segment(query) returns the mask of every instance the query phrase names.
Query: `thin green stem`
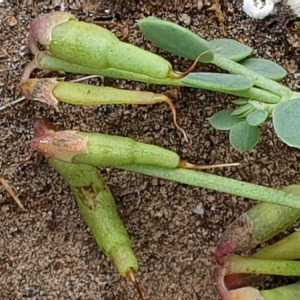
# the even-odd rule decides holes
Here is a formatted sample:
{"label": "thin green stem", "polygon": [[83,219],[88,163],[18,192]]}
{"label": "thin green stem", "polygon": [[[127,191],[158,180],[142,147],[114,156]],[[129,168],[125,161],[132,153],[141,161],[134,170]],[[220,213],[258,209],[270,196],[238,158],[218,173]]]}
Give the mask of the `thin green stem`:
{"label": "thin green stem", "polygon": [[253,81],[255,85],[261,88],[269,91],[277,95],[281,96],[285,96],[291,94],[291,90],[288,88],[280,84],[275,81],[268,79],[261,75],[257,73],[246,68],[238,63],[235,62],[217,53],[214,54],[214,60],[210,63],[212,63],[221,68],[227,71],[232,74],[238,74],[247,76],[247,77]]}
{"label": "thin green stem", "polygon": [[298,98],[299,100],[300,96],[300,92],[297,92],[293,91],[291,96],[290,99],[297,99]]}
{"label": "thin green stem", "polygon": [[300,231],[296,231],[285,238],[267,247],[265,247],[260,250],[253,255],[253,257],[263,259],[276,259],[287,260],[300,259]]}
{"label": "thin green stem", "polygon": [[179,168],[172,169],[142,165],[128,165],[120,167],[123,169],[151,176],[199,187],[239,196],[255,200],[277,204],[296,208],[300,208],[300,196],[292,193],[281,190],[278,190],[262,186],[220,176],[199,171]]}
{"label": "thin green stem", "polygon": [[241,91],[235,92],[237,93],[232,92],[232,94],[240,97],[257,100],[257,101],[262,102],[273,104],[275,104],[279,102],[281,98],[273,93],[257,88],[253,87],[247,90]]}
{"label": "thin green stem", "polygon": [[270,275],[293,276],[300,276],[300,261],[279,260],[263,259],[244,257],[236,255],[229,255],[225,261],[226,275],[242,273],[245,274],[263,274]]}
{"label": "thin green stem", "polygon": [[299,300],[300,298],[300,282],[284,286],[269,290],[264,290],[260,291],[260,295],[263,296],[263,300]]}

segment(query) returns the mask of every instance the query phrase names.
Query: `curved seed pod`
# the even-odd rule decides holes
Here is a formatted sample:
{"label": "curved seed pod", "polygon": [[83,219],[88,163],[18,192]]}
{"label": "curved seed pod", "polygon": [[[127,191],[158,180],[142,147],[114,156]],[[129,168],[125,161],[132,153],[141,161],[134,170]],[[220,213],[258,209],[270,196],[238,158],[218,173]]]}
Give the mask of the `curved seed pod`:
{"label": "curved seed pod", "polygon": [[79,132],[72,130],[63,130],[59,131],[53,130],[53,125],[44,120],[36,120],[35,127],[36,137],[32,140],[31,145],[33,148],[48,157],[72,163],[86,164],[99,167],[104,166],[118,167],[132,165],[147,165],[158,166],[170,169],[178,168],[177,167],[202,170],[220,167],[235,166],[239,164],[235,163],[214,165],[194,165],[180,159],[179,155],[174,152],[158,146],[142,143],[129,138],[96,133],[89,133]]}
{"label": "curved seed pod", "polygon": [[[269,203],[261,203],[250,209],[250,210],[243,214],[231,224],[228,227],[224,233],[216,249],[215,254],[216,261],[220,264],[223,264],[223,259],[228,255],[237,251],[240,252],[255,248],[258,244],[262,243],[270,239],[300,219],[300,210],[286,206]],[[298,185],[291,185],[284,188],[284,191],[296,194],[300,194]],[[264,217],[268,214],[268,218]]]}
{"label": "curved seed pod", "polygon": [[28,79],[29,79],[31,74],[34,69],[41,69],[49,71],[60,71],[68,73],[83,74],[97,75],[109,77],[114,78],[119,78],[128,80],[132,80],[155,84],[178,85],[183,85],[179,79],[175,78],[168,78],[162,79],[150,77],[146,75],[130,72],[127,70],[123,70],[116,68],[98,69],[85,66],[66,61],[67,60],[60,59],[52,55],[46,51],[40,51],[36,53],[33,61],[32,61],[24,68],[23,73],[21,78],[21,82],[23,82]]}
{"label": "curved seed pod", "polygon": [[37,17],[33,22],[30,31],[30,47],[35,54],[38,51],[37,42],[43,46],[55,57],[66,61],[72,63],[91,68],[100,69],[114,68],[148,76],[152,78],[157,78],[161,79],[168,78],[178,78],[182,77],[181,73],[174,72],[171,65],[168,61],[157,55],[130,44],[121,42],[115,35],[108,30],[97,25],[79,21],[70,14],[62,12],[55,12]]}
{"label": "curved seed pod", "polygon": [[119,215],[117,209],[113,196],[96,168],[91,166],[78,164],[71,164],[52,159],[50,161],[53,167],[62,175],[69,185],[76,200],[83,218],[90,229],[98,245],[102,249],[106,256],[112,259],[120,274],[133,282],[142,300],[144,298],[143,294],[135,277],[138,267],[138,261],[133,251],[131,241]]}
{"label": "curved seed pod", "polygon": [[136,164],[157,165],[169,168],[174,168],[178,166],[180,162],[179,156],[174,152],[157,146],[141,143],[129,138],[96,133],[87,133],[68,130],[55,131],[49,128],[49,123],[46,123],[42,120],[38,120],[35,125],[35,129],[37,136],[31,143],[32,147],[46,156],[55,158],[67,162],[87,164],[95,166],[119,166],[131,164]]}
{"label": "curved seed pod", "polygon": [[21,84],[21,89],[22,95],[29,99],[44,102],[57,109],[58,101],[69,103],[75,105],[89,105],[122,104],[155,104],[164,102],[168,104],[173,114],[173,121],[177,129],[182,132],[186,141],[187,141],[186,132],[178,125],[177,118],[177,111],[172,101],[166,96],[162,94],[157,94],[150,92],[120,89],[110,87],[96,86],[80,83],[59,81],[55,78],[46,78],[42,79],[28,79]]}

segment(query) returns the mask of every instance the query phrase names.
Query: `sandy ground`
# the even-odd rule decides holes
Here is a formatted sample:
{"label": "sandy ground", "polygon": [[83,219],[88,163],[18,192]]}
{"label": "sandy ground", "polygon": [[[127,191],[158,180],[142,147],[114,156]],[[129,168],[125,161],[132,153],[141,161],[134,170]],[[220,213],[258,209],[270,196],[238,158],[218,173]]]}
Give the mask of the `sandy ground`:
{"label": "sandy ground", "polygon": [[[33,136],[33,122],[36,117],[46,117],[61,127],[128,136],[144,142],[156,144],[175,151],[188,161],[208,164],[232,161],[241,162],[241,167],[216,171],[220,175],[277,188],[300,181],[300,176],[298,171],[300,152],[285,145],[277,139],[270,124],[264,125],[262,140],[258,147],[249,153],[241,155],[229,146],[228,133],[215,131],[208,123],[207,118],[222,108],[230,107],[232,98],[215,93],[185,88],[160,87],[121,80],[103,79],[92,83],[161,92],[171,96],[177,106],[180,123],[187,131],[190,141],[186,143],[173,125],[170,111],[166,105],[144,106],[107,106],[98,108],[78,107],[62,104],[58,112],[40,103],[25,101],[0,112],[0,166],[2,174],[14,187],[29,212],[22,213],[4,190],[0,189],[0,299],[97,299],[101,300],[122,299],[138,299],[135,290],[126,280],[117,275],[113,265],[99,250],[80,216],[79,212],[67,186],[48,164],[46,159],[31,149],[29,143]],[[139,280],[148,299],[203,300],[218,299],[211,276],[214,263],[213,258],[214,249],[226,226],[255,203],[248,200],[113,169],[103,169],[102,173],[116,198],[121,214],[131,236],[140,265]],[[19,97],[19,81],[22,70],[32,57],[27,46],[28,27],[33,18],[39,14],[55,10],[64,10],[72,12],[80,19],[100,23],[128,41],[158,53],[170,60],[176,69],[184,70],[191,63],[158,50],[145,41],[138,29],[136,21],[150,15],[178,23],[208,39],[222,37],[223,33],[213,11],[208,10],[209,0],[201,10],[198,1],[176,1],[176,6],[164,1],[100,1],[98,5],[80,4],[73,1],[62,6],[58,0],[33,6],[4,3],[0,5],[0,106]],[[285,83],[292,88],[299,84],[299,37],[286,22],[287,17],[271,17],[263,21],[250,20],[242,11],[237,1],[227,1],[222,7],[226,13],[225,26],[229,36],[255,48],[254,55],[271,59],[283,65],[290,72]],[[205,210],[202,216],[195,214],[192,209],[201,204]],[[44,76],[40,71],[34,76]]]}

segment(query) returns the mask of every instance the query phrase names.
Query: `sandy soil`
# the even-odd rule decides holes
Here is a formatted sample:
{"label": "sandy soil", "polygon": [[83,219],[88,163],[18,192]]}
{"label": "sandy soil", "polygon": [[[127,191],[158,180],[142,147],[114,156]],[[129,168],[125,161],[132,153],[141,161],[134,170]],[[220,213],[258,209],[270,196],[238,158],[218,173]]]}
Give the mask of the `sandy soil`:
{"label": "sandy soil", "polygon": [[[2,174],[14,187],[29,212],[22,213],[2,188],[0,195],[0,299],[138,299],[132,285],[116,274],[113,264],[99,250],[80,216],[79,212],[67,186],[48,164],[46,159],[31,149],[29,143],[33,136],[33,122],[36,117],[46,117],[61,127],[128,136],[144,142],[156,144],[175,151],[188,161],[208,164],[232,161],[241,161],[241,167],[220,170],[215,173],[233,178],[277,188],[300,181],[299,162],[300,152],[285,145],[277,139],[270,124],[264,126],[262,140],[258,147],[249,153],[241,155],[229,146],[228,133],[215,131],[208,123],[207,118],[222,108],[230,107],[232,98],[215,93],[185,88],[160,87],[121,80],[103,79],[93,83],[166,93],[173,98],[178,110],[180,122],[187,131],[190,141],[186,143],[173,125],[171,113],[166,105],[144,106],[110,106],[95,108],[60,105],[58,112],[40,103],[25,101],[0,112],[0,166]],[[214,263],[213,256],[214,249],[226,226],[254,203],[249,200],[191,187],[114,169],[103,169],[102,173],[114,194],[124,221],[131,236],[140,265],[139,280],[148,299],[205,300],[217,298],[211,276]],[[0,107],[19,97],[19,81],[23,68],[32,58],[27,45],[28,29],[33,18],[39,14],[55,10],[65,10],[73,13],[82,20],[96,21],[130,42],[156,52],[170,60],[176,69],[184,70],[191,63],[158,50],[145,41],[138,29],[136,21],[150,15],[176,22],[210,40],[224,36],[214,12],[209,10],[209,0],[201,10],[198,1],[172,1],[172,5],[165,1],[100,1],[97,6],[73,1],[64,5],[54,1],[31,5],[10,4],[6,1],[0,5]],[[299,37],[285,21],[289,18],[271,17],[263,21],[251,20],[242,12],[238,1],[225,1],[222,7],[226,13],[225,26],[229,37],[243,42],[255,49],[254,55],[271,59],[283,65],[290,72],[285,83],[292,88],[299,84]],[[201,216],[193,213],[193,209],[199,204],[203,206],[205,213]],[[40,71],[34,76],[44,76]]]}

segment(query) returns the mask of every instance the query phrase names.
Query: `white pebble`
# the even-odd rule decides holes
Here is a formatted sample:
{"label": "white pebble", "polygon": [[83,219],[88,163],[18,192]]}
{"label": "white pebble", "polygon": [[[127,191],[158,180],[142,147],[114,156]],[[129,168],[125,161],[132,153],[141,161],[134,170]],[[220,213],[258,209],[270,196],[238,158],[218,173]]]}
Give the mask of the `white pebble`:
{"label": "white pebble", "polygon": [[293,11],[293,13],[299,17],[300,17],[300,0],[289,0],[287,1],[287,5],[289,5],[290,6],[292,11]]}
{"label": "white pebble", "polygon": [[281,0],[244,0],[243,5],[243,9],[246,14],[251,17],[257,19],[262,19],[264,18],[273,12],[274,8],[274,4],[283,1]]}
{"label": "white pebble", "polygon": [[204,215],[204,208],[202,203],[199,203],[193,210],[194,213],[202,216]]}

